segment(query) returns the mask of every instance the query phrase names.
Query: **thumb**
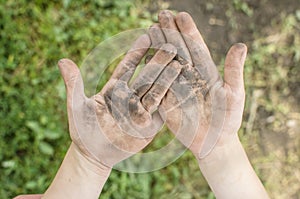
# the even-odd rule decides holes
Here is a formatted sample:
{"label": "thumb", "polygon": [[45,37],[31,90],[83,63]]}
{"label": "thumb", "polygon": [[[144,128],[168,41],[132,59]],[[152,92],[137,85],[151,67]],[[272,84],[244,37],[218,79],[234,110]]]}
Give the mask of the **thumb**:
{"label": "thumb", "polygon": [[59,68],[65,84],[67,92],[67,102],[69,107],[73,105],[74,104],[82,103],[85,98],[83,81],[81,76],[79,68],[77,66],[72,60],[68,59],[61,59],[58,63]]}
{"label": "thumb", "polygon": [[231,90],[234,92],[244,89],[244,85],[243,74],[244,65],[247,53],[247,46],[242,43],[238,43],[232,46],[227,54],[225,61],[224,78],[225,83],[230,86]]}

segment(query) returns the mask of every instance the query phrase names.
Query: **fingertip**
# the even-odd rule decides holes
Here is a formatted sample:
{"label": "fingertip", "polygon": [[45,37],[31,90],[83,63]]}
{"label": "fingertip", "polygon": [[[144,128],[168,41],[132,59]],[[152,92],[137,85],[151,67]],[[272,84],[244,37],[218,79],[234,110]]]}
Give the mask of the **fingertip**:
{"label": "fingertip", "polygon": [[59,60],[57,64],[58,64],[59,67],[62,67],[64,65],[66,58],[63,58]]}
{"label": "fingertip", "polygon": [[137,42],[144,42],[145,46],[148,46],[148,48],[151,44],[151,40],[148,34],[144,34],[140,36]]}
{"label": "fingertip", "polygon": [[242,43],[237,43],[233,45],[237,48],[243,49],[247,49],[247,48],[246,44]]}
{"label": "fingertip", "polygon": [[139,36],[137,40],[134,42],[132,47],[128,52],[128,53],[131,52],[141,49],[146,49],[150,48],[151,44],[151,40],[148,34],[144,34],[140,36]]}
{"label": "fingertip", "polygon": [[171,64],[174,69],[178,71],[182,71],[181,70],[183,67],[184,66],[177,61],[176,60],[172,60]]}
{"label": "fingertip", "polygon": [[231,47],[230,52],[234,54],[235,55],[237,55],[242,58],[245,58],[247,53],[247,46],[243,43],[237,43],[235,44]]}
{"label": "fingertip", "polygon": [[73,61],[67,58],[63,58],[58,61],[58,66],[62,67],[68,65],[76,65]]}
{"label": "fingertip", "polygon": [[[242,69],[246,59],[247,53],[247,46],[243,43],[235,43],[230,49],[228,53],[229,57],[228,56],[228,61],[224,62],[227,64],[224,66],[231,66],[229,65],[235,66],[239,65]],[[235,62],[236,62],[236,64],[232,64]]]}
{"label": "fingertip", "polygon": [[154,37],[155,34],[155,37],[157,37],[157,35],[161,30],[161,29],[159,24],[152,24],[148,29],[148,35],[150,38],[151,40],[151,38],[153,39],[157,39],[159,38],[152,38],[153,36]]}
{"label": "fingertip", "polygon": [[172,12],[168,10],[163,10],[159,13],[158,18],[160,22],[164,21],[166,22],[172,20],[173,20],[174,16]]}
{"label": "fingertip", "polygon": [[67,76],[74,73],[78,73],[79,72],[79,68],[78,67],[72,60],[65,58],[58,60],[58,66],[63,76]]}
{"label": "fingertip", "polygon": [[149,34],[143,34],[138,38],[141,40],[146,40],[150,39],[148,35]]}
{"label": "fingertip", "polygon": [[167,44],[163,44],[161,48],[161,50],[162,50],[170,54],[177,54],[177,48],[173,45],[169,43],[165,43]]}
{"label": "fingertip", "polygon": [[185,12],[181,12],[177,14],[175,18],[175,21],[180,24],[182,24],[186,23],[186,22],[191,20],[192,18],[189,13]]}
{"label": "fingertip", "polygon": [[[142,46],[144,48],[149,48],[151,45],[151,40],[148,34],[144,34],[140,36],[135,42],[134,46],[139,46],[140,47]],[[132,49],[136,50],[136,49],[135,47]]]}
{"label": "fingertip", "polygon": [[224,78],[225,82],[230,86],[233,91],[240,91],[244,89],[243,71],[246,58],[247,51],[247,47],[245,44],[241,43],[235,43],[229,50],[225,59],[225,63]]}
{"label": "fingertip", "polygon": [[80,73],[79,69],[75,63],[72,60],[65,58],[58,60],[58,66],[60,71],[62,75],[65,80],[69,79],[70,76],[74,76],[76,74]]}
{"label": "fingertip", "polygon": [[160,11],[158,16],[162,16],[161,17],[173,15],[173,13],[169,10],[162,10]]}
{"label": "fingertip", "polygon": [[[67,98],[71,100],[78,97],[79,96],[85,96],[84,91],[84,86],[83,81],[81,76],[80,71],[76,63],[69,59],[65,58],[58,60],[58,66],[67,90]],[[80,97],[80,100],[84,98]]]}

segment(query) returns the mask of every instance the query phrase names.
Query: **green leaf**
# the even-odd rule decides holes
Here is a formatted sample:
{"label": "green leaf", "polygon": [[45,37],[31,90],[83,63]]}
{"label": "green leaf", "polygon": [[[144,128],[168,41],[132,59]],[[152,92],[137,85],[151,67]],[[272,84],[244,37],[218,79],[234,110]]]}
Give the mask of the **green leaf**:
{"label": "green leaf", "polygon": [[8,161],[3,161],[2,163],[2,167],[7,168],[13,168],[16,164],[17,163],[13,160],[6,160]]}
{"label": "green leaf", "polygon": [[30,189],[34,189],[37,185],[38,184],[34,181],[30,181],[26,183],[25,186],[26,188]]}
{"label": "green leaf", "polygon": [[44,134],[45,138],[52,140],[55,140],[60,138],[61,136],[62,135],[58,132],[50,131],[51,130],[46,130]]}
{"label": "green leaf", "polygon": [[27,121],[25,125],[29,128],[36,133],[39,133],[41,131],[41,127],[39,126],[38,122],[34,121]]}
{"label": "green leaf", "polygon": [[46,155],[52,155],[54,154],[54,150],[53,148],[49,143],[45,142],[42,141],[41,143],[40,141],[39,148],[41,152],[42,153]]}

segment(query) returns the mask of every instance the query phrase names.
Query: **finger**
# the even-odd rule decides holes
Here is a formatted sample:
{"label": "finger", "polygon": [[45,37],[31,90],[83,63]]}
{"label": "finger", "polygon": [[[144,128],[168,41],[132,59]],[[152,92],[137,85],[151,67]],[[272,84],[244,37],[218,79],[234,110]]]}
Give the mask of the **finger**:
{"label": "finger", "polygon": [[246,44],[238,43],[232,46],[227,54],[225,61],[224,78],[226,84],[228,84],[233,91],[234,92],[239,90],[244,89],[243,70],[246,57],[247,53],[247,48]]}
{"label": "finger", "polygon": [[159,76],[155,82],[153,84],[150,90],[146,93],[142,99],[142,103],[145,108],[148,112],[153,113],[157,108],[163,98],[169,89],[173,82],[177,77],[180,73],[182,66],[178,61],[172,61],[163,71]]}
{"label": "finger", "polygon": [[83,81],[81,76],[79,68],[77,66],[72,60],[68,59],[61,59],[58,63],[59,68],[65,84],[67,92],[67,98],[68,106],[72,105],[74,103],[78,104],[79,103],[83,102],[85,98]]}
{"label": "finger", "polygon": [[184,12],[180,12],[176,17],[176,23],[178,28],[182,34],[185,42],[189,50],[194,65],[197,69],[203,79],[207,80],[208,83],[211,84],[215,83],[219,78],[219,74],[215,65],[212,59],[209,51],[203,39],[194,22],[192,18],[188,13]]}
{"label": "finger", "polygon": [[[185,36],[185,35],[190,38],[189,41],[184,40],[187,42],[188,47],[191,42],[194,42],[198,44],[202,49],[205,56],[210,56],[209,50],[208,49],[194,21],[190,15],[188,13],[184,12],[179,12],[175,18],[176,24],[180,32]],[[191,53],[191,55],[193,59],[193,55]]]}
{"label": "finger", "polygon": [[192,62],[192,60],[189,51],[186,46],[184,41],[176,25],[175,20],[173,15],[170,11],[166,10],[160,12],[158,17],[159,19],[160,27],[161,27],[167,41],[167,42],[172,44],[177,48],[178,54],[179,56],[187,62],[191,64]]}
{"label": "finger", "polygon": [[133,94],[133,91],[129,89],[127,83],[123,81],[117,81],[113,90],[110,95],[104,95],[104,99],[107,106],[108,110],[118,124],[124,132],[129,135],[134,137],[141,138],[146,138],[153,137],[155,133],[157,133],[162,122],[156,118],[155,124],[153,120],[155,119],[144,107],[141,102],[139,97]]}
{"label": "finger", "polygon": [[113,74],[111,78],[116,79],[121,79],[124,81],[129,82],[137,66],[140,62],[150,47],[151,45],[151,41],[148,35],[144,34],[145,35],[140,36],[134,43],[132,47],[127,53],[124,58],[118,65]]}
{"label": "finger", "polygon": [[151,44],[152,43],[151,47],[155,49],[156,52],[165,42],[166,44],[166,40],[162,31],[159,24],[153,24],[149,29],[148,33],[151,40]]}
{"label": "finger", "polygon": [[130,86],[135,92],[138,97],[142,97],[151,87],[159,75],[163,70],[171,61],[176,55],[177,50],[176,49],[173,45],[169,44],[164,44],[157,52],[146,66],[145,66],[137,77]]}

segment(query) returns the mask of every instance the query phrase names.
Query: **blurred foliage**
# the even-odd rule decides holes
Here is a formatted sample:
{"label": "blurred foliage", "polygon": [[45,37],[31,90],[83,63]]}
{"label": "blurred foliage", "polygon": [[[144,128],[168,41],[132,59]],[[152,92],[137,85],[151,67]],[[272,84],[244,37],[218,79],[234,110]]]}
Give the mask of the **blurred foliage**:
{"label": "blurred foliage", "polygon": [[248,60],[245,67],[245,75],[247,98],[245,116],[246,120],[244,121],[240,136],[245,146],[257,172],[264,183],[272,198],[300,198],[300,186],[299,182],[300,170],[300,136],[299,132],[300,118],[300,51],[299,47],[300,43],[300,19],[295,12],[291,14],[281,13],[281,21],[275,20],[271,20],[272,30],[269,30],[267,36],[256,35],[251,47]]}
{"label": "blurred foliage", "polygon": [[[53,178],[62,160],[70,142],[67,123],[64,86],[56,64],[61,57],[70,57],[79,65],[91,50],[100,42],[124,30],[149,26],[156,17],[146,10],[153,2],[149,0],[110,0],[78,1],[66,0],[60,1],[0,0],[0,97],[0,198],[10,198],[22,193],[43,193]],[[295,170],[299,167],[299,148],[300,140],[295,135],[291,125],[293,121],[300,121],[297,110],[300,96],[296,89],[300,87],[299,79],[300,75],[299,61],[300,57],[300,36],[299,31],[300,11],[270,20],[272,29],[264,35],[254,32],[254,41],[249,45],[249,54],[245,69],[247,96],[245,120],[241,129],[241,137],[250,156],[256,170],[269,190],[275,191],[279,198],[286,196],[296,196],[300,189],[296,182],[298,174]],[[192,154],[186,152],[182,157],[164,169],[146,174],[136,174],[113,171],[100,198],[188,198],[210,199],[214,197],[203,177]],[[238,29],[239,22],[236,16],[244,15],[248,17],[255,15],[255,9],[244,0],[231,0],[231,7],[226,12],[231,27]],[[293,150],[281,156],[277,154],[270,137],[262,137],[260,131],[268,131],[282,136],[287,131],[296,144],[292,144]],[[280,170],[290,178],[280,183],[270,172],[273,168],[272,160],[279,164]],[[163,135],[148,148],[158,148],[164,145],[171,135]],[[291,195],[285,195],[279,188],[283,184],[291,189]],[[210,3],[206,6],[208,10],[213,9],[214,4]],[[257,30],[255,24],[250,24],[251,30]],[[108,70],[107,77],[112,72]],[[267,152],[274,149],[274,153]]]}
{"label": "blurred foliage", "polygon": [[70,143],[68,132],[65,102],[65,90],[56,63],[60,58],[69,57],[79,64],[89,52],[99,43],[107,38],[124,30],[140,27],[148,27],[151,21],[147,18],[147,12],[141,9],[140,1],[119,1],[115,0],[83,1],[43,1],[39,0],[35,1],[23,0],[17,1],[11,0],[5,1],[1,0],[0,9],[0,91],[1,100],[0,105],[0,130],[1,134],[0,145],[0,198],[9,198],[21,193],[43,193],[53,177]]}

